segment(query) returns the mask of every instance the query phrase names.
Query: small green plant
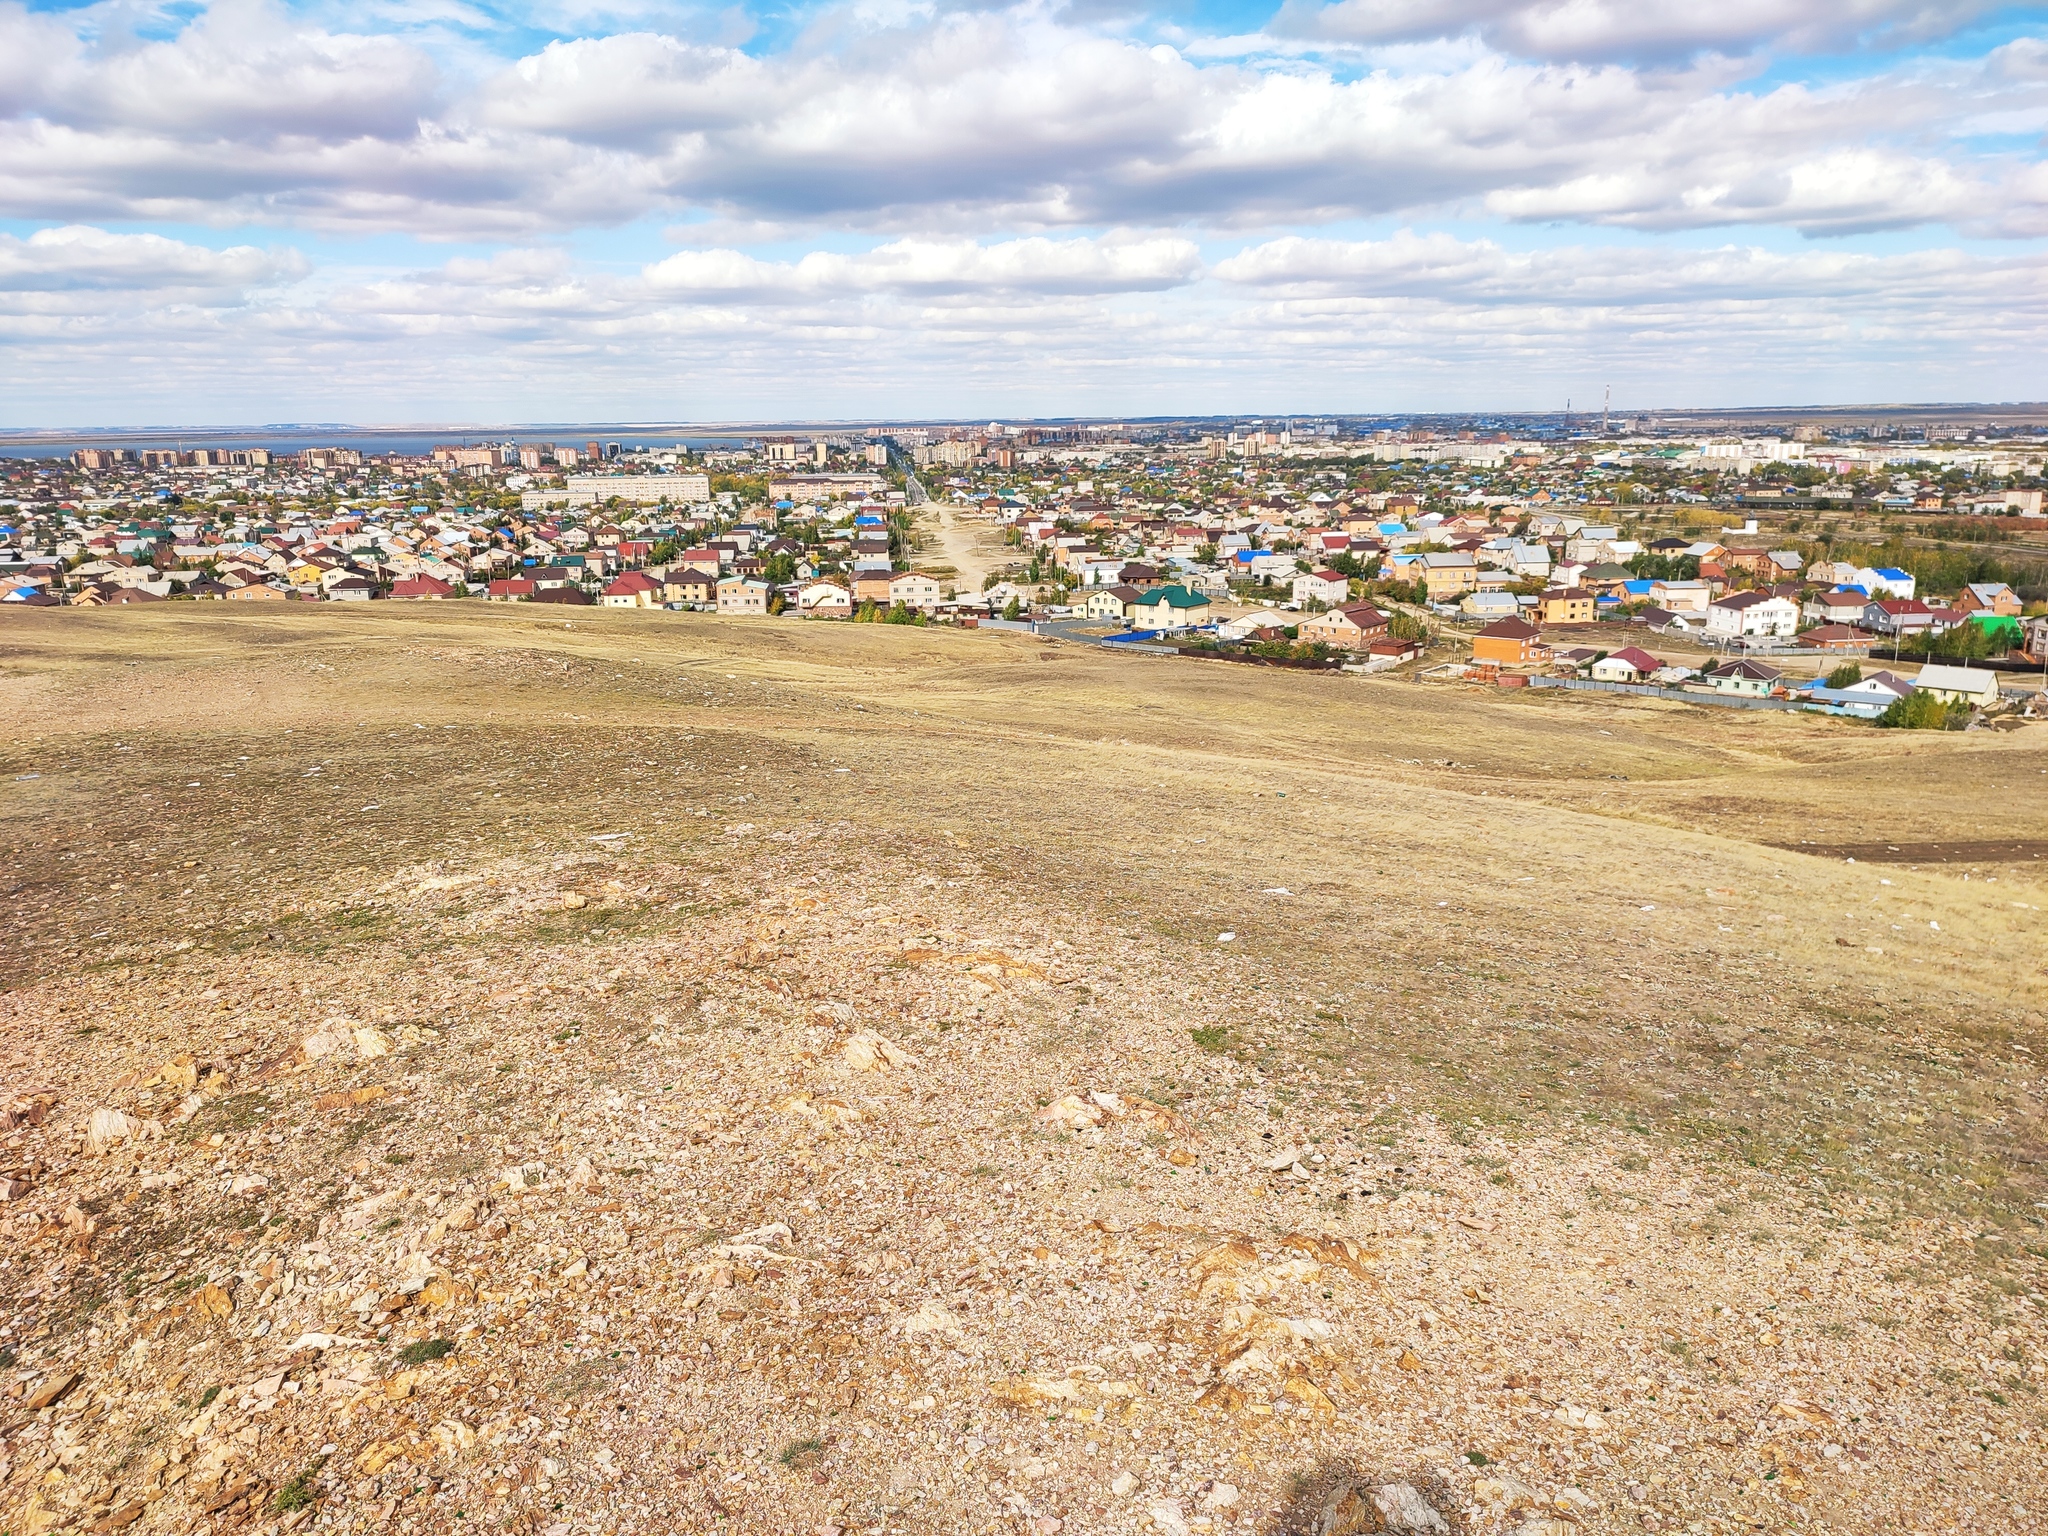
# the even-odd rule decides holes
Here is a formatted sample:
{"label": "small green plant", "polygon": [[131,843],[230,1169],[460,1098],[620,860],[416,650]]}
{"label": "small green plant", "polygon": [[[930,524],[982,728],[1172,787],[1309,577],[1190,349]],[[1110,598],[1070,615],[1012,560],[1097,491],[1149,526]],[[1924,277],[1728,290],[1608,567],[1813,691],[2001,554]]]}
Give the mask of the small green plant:
{"label": "small green plant", "polygon": [[823,1441],[814,1437],[789,1441],[782,1449],[779,1459],[784,1467],[793,1467],[817,1457],[824,1449]]}
{"label": "small green plant", "polygon": [[1218,1052],[1227,1048],[1229,1039],[1229,1031],[1223,1026],[1210,1025],[1196,1028],[1190,1031],[1191,1038],[1198,1047],[1208,1052]]}
{"label": "small green plant", "polygon": [[272,1501],[272,1511],[279,1514],[290,1513],[307,1507],[317,1502],[319,1495],[311,1484],[327,1461],[326,1455],[318,1455],[303,1470],[278,1490]]}
{"label": "small green plant", "polygon": [[387,1153],[383,1159],[387,1164],[402,1165],[410,1163],[413,1159],[410,1154],[398,1153]]}
{"label": "small green plant", "polygon": [[222,1389],[218,1384],[207,1389],[200,1398],[197,1405],[197,1409],[202,1411],[209,1407],[218,1396]]}
{"label": "small green plant", "polygon": [[452,1353],[455,1347],[452,1341],[445,1338],[434,1338],[415,1342],[404,1347],[399,1353],[399,1359],[403,1365],[413,1366],[440,1360]]}

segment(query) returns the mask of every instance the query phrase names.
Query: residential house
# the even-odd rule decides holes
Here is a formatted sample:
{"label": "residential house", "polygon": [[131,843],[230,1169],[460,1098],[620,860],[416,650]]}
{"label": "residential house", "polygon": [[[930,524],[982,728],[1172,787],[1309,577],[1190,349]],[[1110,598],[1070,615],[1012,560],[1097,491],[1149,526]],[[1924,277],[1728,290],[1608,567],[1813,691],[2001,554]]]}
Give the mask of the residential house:
{"label": "residential house", "polygon": [[1641,617],[1644,623],[1655,632],[1662,634],[1691,634],[1703,625],[1704,616],[1674,612],[1660,607],[1653,606],[1643,611]]}
{"label": "residential house", "polygon": [[452,583],[427,575],[413,575],[400,578],[393,583],[389,595],[393,599],[439,600],[449,598],[453,591]]}
{"label": "residential house", "polygon": [[331,601],[366,601],[378,597],[377,583],[365,576],[350,574],[325,583],[325,596]]}
{"label": "residential house", "polygon": [[1503,617],[1511,617],[1520,613],[1520,604],[1515,596],[1504,591],[1481,590],[1467,594],[1460,605],[1461,611],[1474,618],[1489,621]]}
{"label": "residential house", "polygon": [[853,576],[852,597],[856,604],[874,603],[887,608],[890,604],[890,590],[895,571],[886,567],[878,569],[856,569]]}
{"label": "residential house", "polygon": [[1790,638],[1796,633],[1800,614],[1799,605],[1788,598],[1756,591],[1745,591],[1722,596],[1709,605],[1705,617],[1705,633],[1711,638],[1729,641],[1779,637]]}
{"label": "residential house", "polygon": [[907,571],[894,574],[889,584],[888,599],[891,606],[901,604],[909,608],[925,611],[936,609],[942,601],[940,585],[935,578],[920,572]]}
{"label": "residential house", "polygon": [[1849,698],[1875,702],[1880,709],[1916,691],[1913,680],[1880,669],[1837,691]]}
{"label": "residential house", "polygon": [[798,589],[797,604],[799,612],[807,616],[826,617],[848,617],[853,611],[852,595],[846,587],[836,582],[819,580],[805,583]]}
{"label": "residential house", "polygon": [[1876,634],[1901,637],[1924,634],[1941,634],[1953,626],[1950,610],[1938,610],[1916,599],[1880,598],[1866,602],[1861,621],[1862,627]]}
{"label": "residential house", "polygon": [[1136,587],[1126,583],[1090,591],[1084,605],[1084,610],[1088,618],[1095,620],[1121,620],[1126,617],[1129,604],[1137,600],[1144,594]]}
{"label": "residential house", "polygon": [[535,584],[531,579],[523,577],[495,579],[488,584],[487,600],[508,602],[528,600],[535,594]]}
{"label": "residential house", "polygon": [[1366,648],[1367,664],[1374,669],[1393,666],[1421,657],[1424,649],[1418,640],[1385,638],[1370,643]]}
{"label": "residential house", "polygon": [[1910,599],[1916,596],[1916,579],[1900,568],[1858,568],[1852,584],[1863,587],[1871,596]]}
{"label": "residential house", "polygon": [[1857,624],[1861,622],[1864,609],[1870,601],[1869,595],[1857,587],[1837,587],[1830,590],[1811,593],[1803,601],[1801,611],[1804,620],[1821,624]]}
{"label": "residential house", "polygon": [[620,608],[648,608],[661,606],[665,598],[665,585],[643,572],[629,571],[616,578],[602,590],[602,606]]}
{"label": "residential house", "polygon": [[1284,631],[1274,624],[1271,613],[1253,612],[1219,622],[1215,631],[1218,641],[1237,642],[1285,638]]}
{"label": "residential house", "polygon": [[757,578],[730,576],[722,579],[717,583],[716,599],[717,611],[721,614],[759,616],[766,615],[772,590],[770,584]]}
{"label": "residential house", "polygon": [[1796,643],[1803,648],[1827,652],[1868,653],[1873,637],[1868,631],[1846,625],[1830,623],[1799,633]]}
{"label": "residential house", "polygon": [[663,600],[669,604],[692,606],[714,606],[717,600],[718,577],[699,566],[671,566],[663,581]]}
{"label": "residential house", "polygon": [[1570,588],[1547,590],[1537,598],[1535,613],[1542,624],[1585,624],[1595,622],[1597,594],[1589,588]]}
{"label": "residential house", "polygon": [[1297,638],[1302,641],[1322,643],[1340,649],[1364,651],[1375,641],[1387,637],[1389,622],[1387,616],[1371,604],[1357,603],[1334,608],[1307,618],[1297,627]]}
{"label": "residential house", "polygon": [[1622,596],[1630,582],[1636,579],[1634,573],[1625,566],[1617,563],[1607,562],[1592,565],[1586,568],[1580,578],[1579,585],[1589,588],[1599,595]]}
{"label": "residential house", "polygon": [[1595,680],[1623,683],[1640,683],[1664,666],[1661,660],[1636,647],[1627,647],[1594,662],[1590,673]]}
{"label": "residential house", "polygon": [[1496,622],[1481,630],[1474,640],[1474,660],[1483,663],[1489,662],[1504,665],[1527,665],[1547,662],[1550,658],[1550,648],[1542,643],[1540,629],[1519,618],[1508,618]]}
{"label": "residential house", "polygon": [[1429,600],[1433,602],[1449,601],[1477,588],[1478,563],[1470,551],[1433,551],[1421,555],[1419,573],[1425,583]]}
{"label": "residential house", "polygon": [[1915,680],[1916,691],[1929,693],[1947,703],[1965,703],[1977,708],[1995,707],[1999,699],[1997,674],[1965,666],[1934,664],[1923,667]]}
{"label": "residential house", "polygon": [[715,581],[721,572],[722,566],[720,551],[709,547],[695,547],[683,551],[670,565],[670,574],[680,570],[695,570],[708,575]]}
{"label": "residential house", "polygon": [[1144,630],[1168,630],[1190,628],[1206,622],[1210,605],[1208,599],[1175,584],[1145,592],[1129,606],[1128,613],[1134,627]]}
{"label": "residential house", "polygon": [[1742,696],[1767,697],[1781,684],[1783,674],[1777,669],[1749,658],[1724,663],[1708,670],[1701,681],[1713,692]]}
{"label": "residential house", "polygon": [[1696,580],[1660,580],[1652,580],[1648,595],[1654,605],[1672,612],[1704,615],[1713,595],[1707,582]]}
{"label": "residential house", "polygon": [[1957,606],[1965,613],[1983,613],[1995,616],[2018,617],[2024,612],[2021,602],[2008,586],[2002,583],[1975,583],[1965,587]]}
{"label": "residential house", "polygon": [[1339,572],[1325,568],[1296,576],[1292,585],[1292,597],[1294,604],[1305,606],[1313,600],[1334,607],[1348,600],[1350,593],[1349,578]]}

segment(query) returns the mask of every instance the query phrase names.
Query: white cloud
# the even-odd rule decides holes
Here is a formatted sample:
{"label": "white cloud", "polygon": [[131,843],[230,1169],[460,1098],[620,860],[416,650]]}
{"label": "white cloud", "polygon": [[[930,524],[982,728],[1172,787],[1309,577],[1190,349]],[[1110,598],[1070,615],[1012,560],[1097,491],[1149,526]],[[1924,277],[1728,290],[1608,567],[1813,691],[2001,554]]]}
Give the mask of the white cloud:
{"label": "white cloud", "polygon": [[[1995,260],[1948,249],[1877,256],[1832,245],[1786,253],[1737,244],[1686,250],[1658,244],[1517,250],[1421,230],[1363,242],[1290,236],[1256,242],[1203,268],[1178,236],[1127,234],[1090,241],[1009,240],[973,247],[930,237],[772,262],[736,251],[690,251],[624,274],[588,267],[553,249],[521,249],[398,275],[317,272],[300,281],[258,252],[201,252],[118,245],[97,259],[120,300],[47,312],[0,301],[14,400],[34,401],[52,422],[104,419],[448,418],[542,420],[574,415],[729,420],[783,415],[976,414],[1547,407],[1610,382],[1629,405],[1895,398],[1905,392],[1949,398],[2040,398],[2048,336],[2048,272],[2028,255]],[[0,247],[0,271],[65,270],[55,236],[88,246],[137,238],[61,230]],[[150,406],[118,407],[137,390],[127,360],[147,355]],[[231,309],[188,301],[187,291],[242,295]]]}
{"label": "white cloud", "polygon": [[[0,339],[9,347],[11,398],[89,403],[149,392],[206,414],[378,415],[682,414],[925,408],[937,413],[1375,405],[1490,402],[1612,367],[1675,400],[1948,394],[2039,397],[2047,327],[2036,255],[1882,254],[1872,232],[1918,228],[2030,242],[2048,235],[2048,40],[1912,54],[1911,39],[1962,35],[1980,0],[1725,0],[1713,6],[1622,0],[1294,0],[1266,37],[1220,40],[1097,2],[835,4],[803,13],[792,40],[743,51],[750,15],[637,0],[547,0],[527,8],[229,0],[145,13],[162,35],[134,36],[124,0],[58,13],[0,0],[0,217],[59,227],[0,240]],[[482,248],[451,262],[318,270],[256,229],[439,239]],[[1386,219],[1517,231],[1491,243],[1423,231],[1363,242],[1315,238],[1317,228]],[[173,224],[234,230],[226,251],[140,231]],[[628,242],[663,224],[688,248],[649,262]],[[513,58],[491,50],[553,27],[580,32]],[[611,260],[577,259],[567,249],[603,251],[603,229],[638,223]],[[1713,249],[1688,249],[1711,229],[1759,232]],[[1842,51],[1802,81],[1797,51]],[[1788,255],[1781,230],[1829,239]],[[1571,226],[1630,232],[1583,246]]]}
{"label": "white cloud", "polygon": [[224,1],[171,39],[108,51],[44,16],[0,7],[0,213],[20,218],[177,220],[505,239],[657,216],[886,232],[1149,225],[1247,229],[1430,209],[1656,229],[1771,223],[1823,235],[1942,222],[1989,235],[2048,233],[2048,211],[2028,161],[1978,148],[1965,134],[2048,121],[2048,76],[2038,49],[2015,44],[1975,62],[1900,65],[1829,87],[1746,88],[1725,61],[1648,71],[1615,64],[1533,63],[1469,50],[1349,79],[1303,62],[1220,63],[1056,23],[1035,10],[953,13],[879,29],[838,13],[829,34],[767,57],[669,35],[634,33],[557,42],[481,78],[446,79],[414,43],[322,31],[253,0]]}
{"label": "white cloud", "polygon": [[1798,51],[1842,50],[1861,46],[1900,46],[1950,36],[1997,9],[1995,0],[1720,0],[1710,5],[1694,0],[1340,0],[1324,6],[1309,0],[1287,0],[1272,28],[1278,34],[1378,45],[1475,35],[1491,47],[1522,57],[1553,59],[1668,59],[1702,52],[1745,53],[1770,45]]}
{"label": "white cloud", "polygon": [[931,299],[964,294],[982,297],[1006,293],[1091,295],[1161,290],[1191,281],[1201,265],[1198,247],[1185,238],[1112,236],[1100,239],[1023,238],[987,245],[966,241],[898,240],[859,255],[814,252],[792,263],[762,261],[733,250],[684,251],[649,267],[644,275],[654,291],[679,297],[809,296],[884,292]]}
{"label": "white cloud", "polygon": [[169,302],[227,305],[243,303],[252,290],[298,279],[309,271],[309,265],[299,251],[238,246],[219,251],[150,234],[122,234],[81,225],[38,230],[25,239],[0,233],[0,305],[20,295],[79,295],[85,305],[104,306],[111,295],[158,304]]}

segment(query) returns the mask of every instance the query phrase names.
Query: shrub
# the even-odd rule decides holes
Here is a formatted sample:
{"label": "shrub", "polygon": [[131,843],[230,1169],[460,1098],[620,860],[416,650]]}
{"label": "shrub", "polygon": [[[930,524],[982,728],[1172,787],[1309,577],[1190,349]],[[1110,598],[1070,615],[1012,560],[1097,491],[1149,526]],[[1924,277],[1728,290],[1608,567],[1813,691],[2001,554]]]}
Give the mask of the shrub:
{"label": "shrub", "polygon": [[1878,717],[1876,724],[1882,728],[1949,730],[1961,728],[1968,723],[1971,712],[1967,704],[1946,704],[1929,692],[1917,690],[1911,694],[1896,700]]}
{"label": "shrub", "polygon": [[782,1465],[790,1467],[815,1459],[824,1449],[823,1441],[814,1437],[790,1441],[782,1449],[779,1459]]}
{"label": "shrub", "polygon": [[278,1490],[272,1501],[272,1512],[282,1514],[297,1511],[317,1502],[319,1495],[311,1483],[328,1460],[325,1455],[315,1456],[308,1466]]}

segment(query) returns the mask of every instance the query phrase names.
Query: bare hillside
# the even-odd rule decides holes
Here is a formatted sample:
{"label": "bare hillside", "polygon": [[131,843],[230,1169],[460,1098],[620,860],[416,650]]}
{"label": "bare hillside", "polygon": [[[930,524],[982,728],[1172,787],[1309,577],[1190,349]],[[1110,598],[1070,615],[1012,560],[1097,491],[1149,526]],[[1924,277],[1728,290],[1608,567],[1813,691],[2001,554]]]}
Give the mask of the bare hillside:
{"label": "bare hillside", "polygon": [[2048,1528],[2041,1462],[2044,1026],[2048,728],[1938,736],[1606,698],[1559,699],[1136,659],[956,632],[421,604],[279,613],[45,611],[3,621],[6,1145],[1,1528],[40,1531],[991,1532],[2027,1531]]}

